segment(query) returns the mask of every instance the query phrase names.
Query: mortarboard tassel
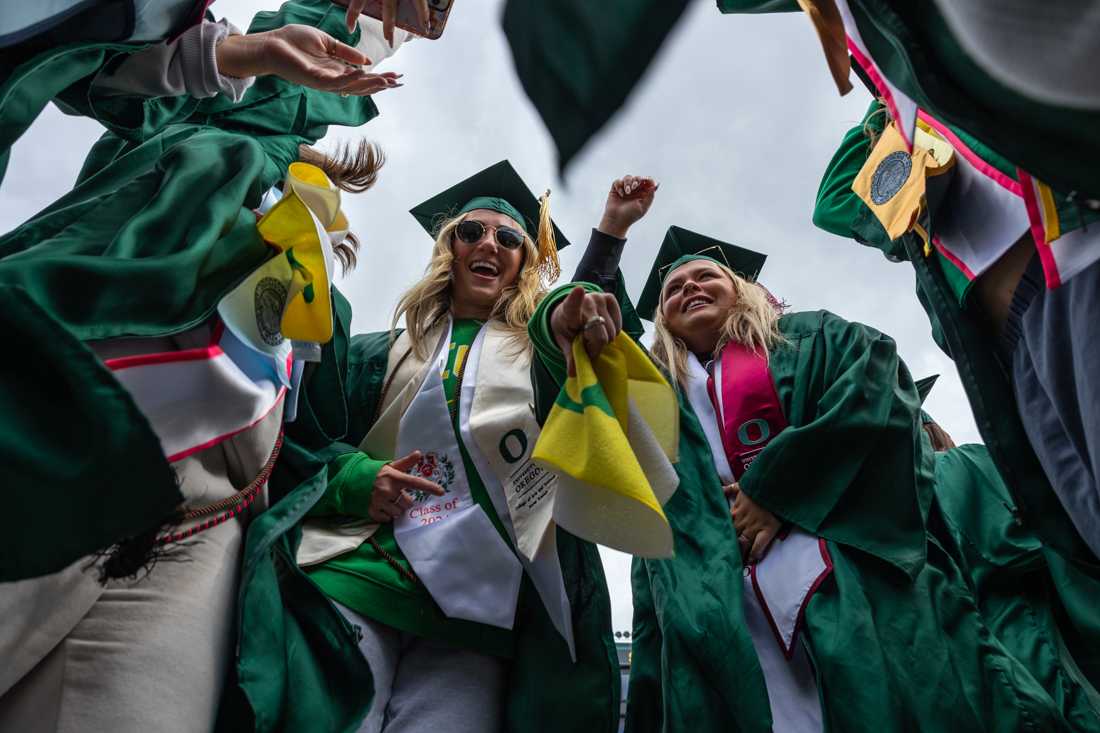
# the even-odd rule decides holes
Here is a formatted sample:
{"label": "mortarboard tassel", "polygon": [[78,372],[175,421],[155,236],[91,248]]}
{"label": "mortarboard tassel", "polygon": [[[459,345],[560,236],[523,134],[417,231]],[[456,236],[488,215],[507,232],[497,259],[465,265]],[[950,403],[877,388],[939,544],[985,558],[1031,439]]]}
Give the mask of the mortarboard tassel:
{"label": "mortarboard tassel", "polygon": [[552,283],[557,280],[561,272],[555,235],[550,213],[550,192],[548,188],[540,200],[540,206],[537,239],[539,266],[547,283]]}
{"label": "mortarboard tassel", "polygon": [[558,260],[558,241],[554,238],[553,223],[550,219],[550,188],[539,200],[539,227],[537,244],[539,252],[539,269],[548,284],[554,282],[561,274],[561,265]]}

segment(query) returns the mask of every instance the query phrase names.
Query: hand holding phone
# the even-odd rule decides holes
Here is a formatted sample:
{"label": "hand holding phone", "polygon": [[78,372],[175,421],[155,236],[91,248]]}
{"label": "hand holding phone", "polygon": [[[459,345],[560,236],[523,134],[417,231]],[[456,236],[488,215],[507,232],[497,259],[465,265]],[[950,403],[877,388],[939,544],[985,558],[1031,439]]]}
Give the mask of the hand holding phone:
{"label": "hand holding phone", "polygon": [[397,27],[419,36],[435,40],[441,36],[448,17],[453,0],[332,0],[337,4],[347,7],[347,22],[349,30],[353,30],[360,14],[381,20],[383,24],[383,35],[388,43],[393,44],[393,29]]}

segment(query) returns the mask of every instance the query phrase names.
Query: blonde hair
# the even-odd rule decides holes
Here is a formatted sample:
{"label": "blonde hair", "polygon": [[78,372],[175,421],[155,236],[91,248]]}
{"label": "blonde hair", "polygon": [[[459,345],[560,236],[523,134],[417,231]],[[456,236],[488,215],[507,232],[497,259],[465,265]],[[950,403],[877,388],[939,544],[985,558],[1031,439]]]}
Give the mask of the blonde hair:
{"label": "blonde hair", "polygon": [[893,122],[893,118],[883,98],[877,97],[880,107],[866,119],[863,125],[863,133],[868,141],[868,153],[874,148],[881,134],[875,127],[873,123],[876,117],[885,117],[882,126],[884,128]]}
{"label": "blonde hair", "polygon": [[[347,193],[364,193],[376,183],[379,171],[385,162],[385,156],[379,145],[361,139],[356,146],[346,142],[338,145],[332,154],[325,153],[307,145],[300,145],[298,160],[320,167],[336,187]],[[340,263],[344,274],[355,267],[360,241],[353,232],[348,232],[344,239],[333,247],[334,253]]]}
{"label": "blonde hair", "polygon": [[[725,265],[713,262],[733,283],[735,294],[735,303],[722,327],[713,354],[715,358],[727,343],[733,341],[747,346],[766,355],[769,349],[784,341],[778,329],[778,321],[783,310],[763,287],[742,278]],[[687,361],[689,350],[684,341],[670,333],[663,311],[664,291],[662,284],[661,296],[654,318],[655,335],[651,352],[656,362],[665,369],[674,383],[681,384],[687,373]]]}
{"label": "blonde hair", "polygon": [[[438,230],[431,257],[423,278],[404,293],[397,304],[391,326],[391,334],[395,333],[398,321],[404,315],[413,350],[418,358],[427,359],[434,344],[427,344],[425,336],[435,323],[451,311],[452,288],[453,242],[455,228],[468,216],[468,212],[444,221]],[[527,337],[527,323],[547,291],[543,281],[544,268],[540,264],[537,245],[527,233],[520,230],[523,235],[523,261],[515,282],[505,287],[493,309],[490,317],[499,321],[514,335],[521,352],[530,346]]]}

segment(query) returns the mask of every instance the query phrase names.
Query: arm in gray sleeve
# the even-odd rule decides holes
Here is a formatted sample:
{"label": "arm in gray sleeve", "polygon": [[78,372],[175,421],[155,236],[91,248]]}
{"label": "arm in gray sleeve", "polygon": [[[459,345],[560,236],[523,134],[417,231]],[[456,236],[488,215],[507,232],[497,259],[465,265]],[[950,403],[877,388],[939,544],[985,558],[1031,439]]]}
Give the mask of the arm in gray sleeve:
{"label": "arm in gray sleeve", "polygon": [[593,228],[588,245],[572,278],[572,282],[584,281],[598,285],[606,291],[611,292],[614,288],[619,263],[626,240],[611,236]]}
{"label": "arm in gray sleeve", "polygon": [[239,30],[227,21],[223,20],[218,22],[205,21],[190,28],[175,41],[156,44],[133,54],[110,73],[101,72],[93,82],[98,91],[119,94],[161,97],[189,95],[196,98],[209,98],[221,93],[238,102],[254,81],[254,77],[241,79],[219,75],[216,59],[216,46],[230,35],[240,35]]}

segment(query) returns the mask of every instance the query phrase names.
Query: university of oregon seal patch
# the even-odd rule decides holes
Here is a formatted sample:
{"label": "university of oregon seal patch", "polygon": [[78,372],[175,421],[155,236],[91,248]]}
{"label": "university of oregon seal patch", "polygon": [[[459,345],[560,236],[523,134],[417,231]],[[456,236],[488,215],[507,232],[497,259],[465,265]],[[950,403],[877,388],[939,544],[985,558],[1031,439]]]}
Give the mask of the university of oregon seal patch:
{"label": "university of oregon seal patch", "polygon": [[879,205],[886,203],[899,192],[909,178],[912,168],[912,160],[909,154],[903,151],[895,151],[888,155],[879,162],[872,176],[871,185],[871,198],[874,204]]}
{"label": "university of oregon seal patch", "polygon": [[283,342],[284,338],[281,332],[281,321],[286,302],[288,292],[286,286],[277,279],[270,277],[264,277],[255,286],[255,313],[257,329],[262,340],[270,346],[277,346]]}

